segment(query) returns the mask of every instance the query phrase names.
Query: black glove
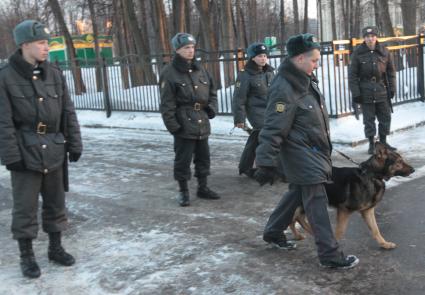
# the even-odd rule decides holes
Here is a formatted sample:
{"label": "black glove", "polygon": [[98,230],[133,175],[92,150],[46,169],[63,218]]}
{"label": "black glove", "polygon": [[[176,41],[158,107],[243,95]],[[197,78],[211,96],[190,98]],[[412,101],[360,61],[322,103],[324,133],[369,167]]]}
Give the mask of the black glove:
{"label": "black glove", "polygon": [[178,129],[172,132],[169,132],[173,135],[176,135],[180,132],[182,128],[180,126]]}
{"label": "black glove", "polygon": [[77,162],[81,156],[81,153],[77,153],[71,152],[69,154],[69,161],[72,162]]}
{"label": "black glove", "polygon": [[395,93],[392,91],[390,91],[389,94],[389,98],[392,99],[394,98]]}
{"label": "black glove", "polygon": [[14,162],[6,165],[6,169],[10,171],[21,171],[25,170],[25,165],[23,161],[21,159],[20,161]]}
{"label": "black glove", "polygon": [[275,169],[272,167],[258,167],[254,175],[255,180],[262,186],[267,183],[273,184],[275,175]]}
{"label": "black glove", "polygon": [[362,96],[357,96],[353,98],[353,103],[360,104],[363,102]]}
{"label": "black glove", "polygon": [[209,119],[213,119],[216,115],[213,109],[208,106],[205,109],[205,110],[207,114]]}

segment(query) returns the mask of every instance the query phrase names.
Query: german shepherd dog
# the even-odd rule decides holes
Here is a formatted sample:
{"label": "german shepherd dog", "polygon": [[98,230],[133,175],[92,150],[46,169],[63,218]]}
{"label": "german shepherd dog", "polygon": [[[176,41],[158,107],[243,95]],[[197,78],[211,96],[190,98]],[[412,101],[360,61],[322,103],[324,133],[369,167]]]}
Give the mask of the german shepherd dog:
{"label": "german shepherd dog", "polygon": [[[389,149],[382,143],[376,141],[374,155],[357,167],[332,167],[333,183],[325,184],[329,205],[337,209],[337,220],[335,232],[335,236],[337,240],[341,239],[345,233],[350,215],[356,211],[361,213],[362,217],[371,231],[373,237],[383,249],[392,249],[396,247],[396,244],[385,240],[381,234],[378,227],[375,216],[375,206],[382,200],[385,190],[385,182],[394,176],[401,176],[405,177],[414,172],[414,169],[404,161],[400,154]],[[296,240],[305,238],[298,231],[295,226],[295,222],[299,222],[305,231],[312,234],[311,228],[307,221],[303,208],[299,207],[295,212],[293,222],[290,226]]]}

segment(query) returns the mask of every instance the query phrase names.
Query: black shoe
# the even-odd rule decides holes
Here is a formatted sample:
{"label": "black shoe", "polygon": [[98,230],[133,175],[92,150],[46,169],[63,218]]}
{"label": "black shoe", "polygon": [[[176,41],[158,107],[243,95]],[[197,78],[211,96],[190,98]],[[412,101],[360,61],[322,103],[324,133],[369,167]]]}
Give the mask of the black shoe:
{"label": "black shoe", "polygon": [[287,250],[292,250],[296,249],[296,244],[295,242],[290,240],[288,241],[283,233],[281,236],[276,237],[272,237],[264,235],[263,236],[263,240],[268,243],[280,249]]}
{"label": "black shoe", "polygon": [[25,277],[32,278],[36,278],[40,277],[41,273],[40,269],[35,259],[35,255],[31,255],[27,256],[21,256],[20,265],[22,273]]}
{"label": "black shoe", "polygon": [[75,260],[73,256],[65,251],[63,247],[59,245],[59,247],[52,249],[49,248],[48,252],[48,256],[49,260],[53,261],[61,265],[66,266],[71,266],[75,264]]}
{"label": "black shoe", "polygon": [[348,256],[341,255],[341,257],[333,258],[320,261],[320,266],[324,268],[341,269],[347,269],[355,267],[359,262],[359,260],[356,256],[352,255],[348,255]]}
{"label": "black shoe", "polygon": [[40,269],[35,259],[35,258],[32,246],[32,239],[29,239],[26,238],[22,239],[18,239],[18,244],[20,252],[20,265],[22,273],[25,277],[32,278],[38,278],[41,274]]}
{"label": "black shoe", "polygon": [[61,245],[61,232],[50,232],[49,235],[49,241],[48,256],[49,260],[53,261],[61,265],[66,266],[70,266],[74,264],[75,263],[75,259],[74,258],[71,254],[67,253]]}
{"label": "black shoe", "polygon": [[179,191],[178,197],[177,197],[179,205],[183,207],[191,205],[190,204],[190,196],[189,191],[181,191],[180,193]]}
{"label": "black shoe", "polygon": [[201,186],[203,187],[198,187],[197,193],[197,197],[203,199],[220,199],[220,196],[215,192],[210,189],[206,186]]}

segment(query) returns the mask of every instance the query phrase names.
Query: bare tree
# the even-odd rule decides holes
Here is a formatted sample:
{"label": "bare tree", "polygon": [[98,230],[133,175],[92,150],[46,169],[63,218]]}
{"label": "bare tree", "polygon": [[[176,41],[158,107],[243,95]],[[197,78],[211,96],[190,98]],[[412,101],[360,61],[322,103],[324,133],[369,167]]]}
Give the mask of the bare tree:
{"label": "bare tree", "polygon": [[68,54],[71,65],[75,89],[75,94],[80,95],[86,92],[86,88],[84,83],[82,79],[82,75],[80,66],[76,57],[74,45],[69,31],[66,25],[61,8],[57,0],[48,0],[49,5],[55,18],[59,25],[61,32],[64,36]]}
{"label": "bare tree", "polygon": [[337,39],[336,24],[335,4],[335,0],[330,0],[331,12],[331,17],[332,35],[332,39],[335,40]]}
{"label": "bare tree", "polygon": [[378,16],[378,23],[381,30],[384,34],[386,36],[393,36],[394,34],[393,27],[390,16],[389,12],[388,1],[386,0],[376,0],[376,5]]}
{"label": "bare tree", "polygon": [[88,0],[88,4],[91,18],[93,31],[93,35],[95,47],[95,54],[96,64],[95,71],[96,81],[97,91],[100,92],[103,90],[102,83],[101,68],[103,64],[102,60],[100,57],[100,51],[98,35],[98,28],[96,18],[95,8],[94,5],[93,0]]}
{"label": "bare tree", "polygon": [[403,23],[404,35],[412,35],[416,34],[416,25],[417,5],[417,1],[415,0],[401,0],[401,4],[402,16]]}
{"label": "bare tree", "polygon": [[248,45],[246,27],[245,22],[244,15],[241,4],[241,0],[236,0],[236,8],[235,6],[236,12],[236,33],[237,44],[238,48],[242,47],[246,48]]}
{"label": "bare tree", "polygon": [[294,34],[298,34],[300,31],[299,13],[298,10],[298,0],[293,0],[293,16],[295,28],[294,26]]}
{"label": "bare tree", "polygon": [[[232,20],[233,16],[232,9],[232,0],[222,0],[221,6],[222,24],[221,28],[222,34],[222,49],[227,50],[231,50],[235,48],[235,37],[233,24]],[[235,81],[234,72],[234,67],[233,63],[229,62],[224,62],[225,80],[225,87],[229,86],[231,82]],[[227,53],[223,56],[228,59],[233,58],[233,53]]]}
{"label": "bare tree", "polygon": [[[214,30],[213,24],[212,17],[210,13],[211,9],[214,0],[195,0],[195,4],[199,12],[200,17],[201,35],[203,41],[204,47],[209,53],[211,59],[218,59],[218,52],[217,54],[218,46],[217,39]],[[220,82],[220,74],[219,67],[218,63],[209,63],[207,67],[215,80],[218,86],[221,87]]]}
{"label": "bare tree", "polygon": [[[178,33],[179,32],[183,32],[186,30],[185,25],[186,24],[185,20],[186,16],[185,17],[186,9],[185,4],[188,2],[185,0],[172,0],[173,14],[173,24],[174,34]],[[188,18],[190,18],[189,15]]]}
{"label": "bare tree", "polygon": [[257,1],[255,0],[248,0],[248,5],[247,5],[249,21],[249,27],[248,31],[249,37],[249,43],[253,42],[258,41],[257,30]]}
{"label": "bare tree", "polygon": [[308,31],[308,0],[305,0],[304,3],[304,18],[303,29],[303,33],[307,33]]}
{"label": "bare tree", "polygon": [[285,20],[285,13],[284,0],[280,0],[280,36],[281,42],[284,42],[286,40],[286,36],[285,31],[286,33]]}

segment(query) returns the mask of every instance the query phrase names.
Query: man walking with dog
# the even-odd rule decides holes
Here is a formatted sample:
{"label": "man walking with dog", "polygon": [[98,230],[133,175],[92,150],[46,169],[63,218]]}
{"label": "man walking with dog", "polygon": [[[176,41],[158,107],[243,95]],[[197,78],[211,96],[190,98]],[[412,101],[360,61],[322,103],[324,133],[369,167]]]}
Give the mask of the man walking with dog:
{"label": "man walking with dog", "polygon": [[11,173],[12,191],[13,197],[12,230],[13,238],[18,241],[20,253],[20,264],[23,275],[30,278],[40,277],[40,270],[35,258],[32,242],[37,236],[38,230],[37,213],[40,193],[43,201],[42,210],[42,228],[49,236],[48,259],[61,265],[70,266],[76,262],[73,256],[66,252],[61,244],[61,233],[67,228],[67,220],[65,204],[65,192],[67,184],[67,155],[69,151],[69,162],[78,162],[82,152],[82,144],[79,126],[73,104],[68,94],[65,78],[57,67],[47,61],[49,49],[48,45],[49,31],[44,24],[33,20],[26,20],[16,26],[13,33],[18,50],[9,58],[9,62],[0,72],[0,154],[1,162]]}
{"label": "man walking with dog", "polygon": [[395,151],[396,149],[388,144],[386,138],[390,131],[392,106],[391,99],[393,99],[396,92],[396,76],[394,64],[388,50],[381,44],[377,41],[378,29],[375,27],[366,27],[362,30],[364,41],[360,46],[355,49],[351,57],[351,62],[348,73],[349,84],[353,99],[353,104],[360,104],[363,112],[364,133],[369,142],[368,154],[373,154],[376,131],[375,118],[379,122],[378,127],[379,141],[387,146],[391,150]]}
{"label": "man walking with dog", "polygon": [[245,147],[242,153],[239,164],[239,174],[244,174],[252,178],[255,171],[253,167],[255,159],[255,150],[258,145],[258,135],[263,125],[264,119],[264,114],[267,103],[267,92],[272,80],[274,76],[274,68],[268,64],[268,50],[265,44],[256,42],[248,47],[247,52],[248,60],[244,69],[239,72],[236,83],[233,97],[232,106],[235,127],[245,129],[247,119],[253,128],[246,143]]}
{"label": "man walking with dog", "polygon": [[330,137],[328,117],[324,99],[319,89],[313,71],[318,68],[320,57],[320,44],[315,41],[313,34],[300,34],[289,38],[286,45],[288,56],[283,62],[269,90],[269,99],[265,115],[264,125],[259,136],[259,145],[256,151],[256,161],[258,168],[255,174],[256,180],[262,185],[273,182],[274,169],[276,169],[279,155],[282,157],[283,169],[289,184],[289,190],[283,197],[271,215],[264,230],[263,240],[281,249],[290,250],[297,248],[293,241],[288,241],[283,231],[289,226],[296,210],[299,206],[303,206],[313,232],[321,266],[329,268],[352,268],[359,262],[358,258],[352,255],[346,256],[341,251],[333,233],[327,209],[327,197],[324,184],[331,181],[332,166],[331,159],[331,153],[332,147]]}

